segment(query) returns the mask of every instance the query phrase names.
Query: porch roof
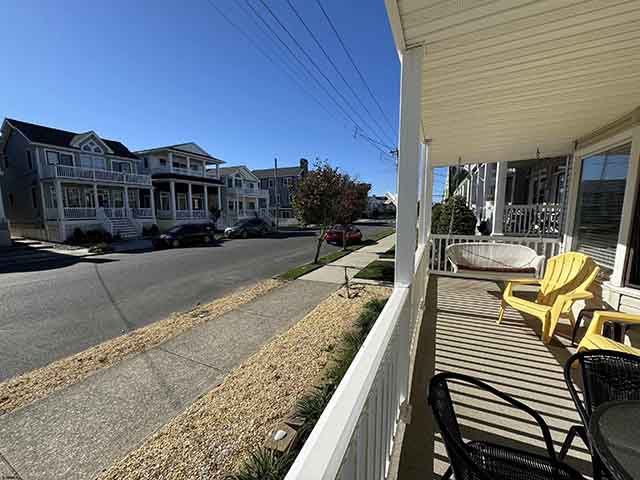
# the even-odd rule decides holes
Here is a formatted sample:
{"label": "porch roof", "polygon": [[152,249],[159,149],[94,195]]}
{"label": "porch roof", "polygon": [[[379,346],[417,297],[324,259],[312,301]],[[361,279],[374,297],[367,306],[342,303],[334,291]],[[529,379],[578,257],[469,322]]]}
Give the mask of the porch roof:
{"label": "porch roof", "polygon": [[620,0],[476,0],[462,3],[457,0],[385,0],[396,45],[400,52],[423,44],[425,51],[421,88],[422,124],[424,139],[431,139],[430,156],[434,166],[456,164],[461,156],[463,163],[490,162],[536,158],[536,149],[545,157],[566,155],[571,152],[575,141],[624,116],[640,103],[640,2]]}

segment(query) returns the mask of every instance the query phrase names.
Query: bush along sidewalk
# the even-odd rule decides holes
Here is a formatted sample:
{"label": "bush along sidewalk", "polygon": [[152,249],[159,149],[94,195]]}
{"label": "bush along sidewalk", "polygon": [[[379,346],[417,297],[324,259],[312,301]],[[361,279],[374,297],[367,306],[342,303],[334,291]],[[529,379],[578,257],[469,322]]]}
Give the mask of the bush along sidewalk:
{"label": "bush along sidewalk", "polygon": [[251,453],[237,473],[227,476],[225,480],[282,480],[285,476],[329,402],[338,385],[344,376],[386,303],[387,299],[380,299],[367,302],[355,323],[354,328],[343,335],[339,345],[335,350],[333,358],[324,375],[322,384],[298,400],[291,414],[276,431],[272,433],[264,445]]}

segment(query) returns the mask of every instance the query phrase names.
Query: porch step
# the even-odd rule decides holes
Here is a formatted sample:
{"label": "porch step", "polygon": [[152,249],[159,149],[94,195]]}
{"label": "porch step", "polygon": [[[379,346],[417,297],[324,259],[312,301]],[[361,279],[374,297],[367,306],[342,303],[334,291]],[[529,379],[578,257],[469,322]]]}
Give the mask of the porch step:
{"label": "porch step", "polygon": [[113,235],[119,235],[124,239],[137,238],[138,236],[137,228],[133,223],[131,219],[124,217],[126,218],[118,218],[110,219],[113,227]]}

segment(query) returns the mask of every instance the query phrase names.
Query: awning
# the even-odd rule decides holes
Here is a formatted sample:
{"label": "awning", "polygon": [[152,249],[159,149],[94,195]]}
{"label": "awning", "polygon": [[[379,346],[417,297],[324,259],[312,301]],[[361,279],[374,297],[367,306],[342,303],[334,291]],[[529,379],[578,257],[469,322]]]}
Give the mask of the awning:
{"label": "awning", "polygon": [[624,116],[640,104],[640,1],[596,0],[386,0],[387,10],[398,50],[403,51],[422,44],[425,48],[422,81],[422,117],[424,138],[431,139],[430,156],[434,166],[456,164],[460,156],[463,163],[489,162],[535,158],[538,148],[542,157],[562,156],[571,153],[576,140]]}

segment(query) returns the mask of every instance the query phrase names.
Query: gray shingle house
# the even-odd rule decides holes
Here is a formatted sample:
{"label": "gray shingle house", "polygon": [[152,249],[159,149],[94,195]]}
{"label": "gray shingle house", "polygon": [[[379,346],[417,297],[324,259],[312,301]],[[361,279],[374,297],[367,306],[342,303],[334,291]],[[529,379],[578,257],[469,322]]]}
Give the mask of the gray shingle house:
{"label": "gray shingle house", "polygon": [[298,166],[290,167],[279,167],[276,172],[274,168],[253,170],[252,172],[260,181],[260,188],[265,189],[269,191],[269,207],[271,215],[275,220],[277,209],[278,213],[278,220],[280,224],[292,223],[296,221],[292,206],[293,194],[299,182],[308,171],[308,160],[301,158]]}

